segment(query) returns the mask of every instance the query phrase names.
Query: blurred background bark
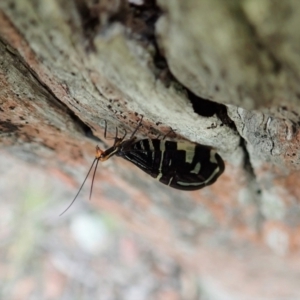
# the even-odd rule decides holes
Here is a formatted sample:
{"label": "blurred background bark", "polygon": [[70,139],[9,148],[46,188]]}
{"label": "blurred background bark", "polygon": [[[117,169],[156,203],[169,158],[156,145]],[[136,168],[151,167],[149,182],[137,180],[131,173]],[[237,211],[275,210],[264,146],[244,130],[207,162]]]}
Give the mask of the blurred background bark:
{"label": "blurred background bark", "polygon": [[[80,292],[84,299],[264,299],[299,299],[300,251],[299,165],[300,161],[300,87],[298,83],[300,75],[300,1],[245,0],[240,1],[206,0],[108,0],[39,1],[29,0],[5,0],[0,2],[0,93],[1,197],[3,253],[2,269],[3,295],[23,299],[14,289],[22,283],[30,295],[42,296],[46,299],[73,299]],[[83,194],[66,214],[58,218],[59,213],[68,205],[83,179],[93,158],[95,144],[106,149],[112,141],[103,139],[104,120],[112,137],[115,130],[132,132],[143,115],[143,125],[136,135],[140,138],[163,136],[173,128],[177,140],[184,139],[214,147],[226,162],[225,172],[214,185],[195,192],[177,191],[164,186],[121,158],[113,158],[100,166],[94,187],[93,201],[87,206],[88,193]],[[39,192],[28,195],[25,186],[34,187],[41,181],[48,200],[43,201]],[[28,273],[25,266],[32,266],[34,260],[40,267]],[[111,229],[120,222],[125,229]]]}

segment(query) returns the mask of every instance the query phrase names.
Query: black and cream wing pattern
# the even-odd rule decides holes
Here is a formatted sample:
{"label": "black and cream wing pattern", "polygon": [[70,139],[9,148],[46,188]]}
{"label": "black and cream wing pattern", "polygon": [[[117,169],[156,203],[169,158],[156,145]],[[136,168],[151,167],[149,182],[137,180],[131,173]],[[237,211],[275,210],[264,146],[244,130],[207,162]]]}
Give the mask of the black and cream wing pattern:
{"label": "black and cream wing pattern", "polygon": [[215,182],[219,176],[223,173],[225,167],[222,159],[218,153],[211,147],[184,141],[174,142],[176,141],[167,141],[156,139],[143,139],[134,142],[128,146],[121,148],[116,155],[122,157],[134,164],[141,169],[164,184],[177,189],[184,190],[196,190],[202,188]]}

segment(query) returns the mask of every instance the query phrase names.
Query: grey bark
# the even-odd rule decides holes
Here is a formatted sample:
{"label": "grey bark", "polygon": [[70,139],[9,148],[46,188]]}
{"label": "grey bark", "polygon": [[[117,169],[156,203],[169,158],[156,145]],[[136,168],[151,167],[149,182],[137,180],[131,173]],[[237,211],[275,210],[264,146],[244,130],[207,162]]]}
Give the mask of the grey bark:
{"label": "grey bark", "polygon": [[[221,0],[189,0],[157,1],[157,6],[150,0],[140,7],[133,1],[103,1],[95,5],[90,1],[59,1],[8,0],[0,2],[0,54],[1,146],[27,161],[56,168],[80,181],[93,154],[96,138],[103,148],[111,142],[103,140],[104,119],[108,123],[110,135],[114,134],[115,127],[131,132],[143,115],[143,126],[137,133],[138,137],[153,137],[166,134],[172,128],[176,133],[176,139],[185,139],[214,147],[226,161],[226,171],[219,184],[194,196],[185,196],[186,203],[182,204],[182,194],[162,188],[141,176],[126,175],[130,167],[121,164],[113,166],[117,177],[124,178],[144,193],[155,190],[151,200],[170,221],[180,242],[188,235],[194,247],[197,243],[195,236],[202,236],[201,226],[209,225],[216,231],[212,241],[222,244],[222,229],[212,217],[200,217],[199,206],[204,210],[215,201],[223,201],[229,205],[223,212],[231,230],[235,230],[242,223],[259,237],[265,222],[274,220],[293,226],[295,232],[289,232],[287,250],[299,224],[299,189],[297,184],[300,158],[299,107],[300,90],[299,23],[300,2],[264,0],[225,1]],[[175,202],[167,208],[159,201],[166,195]],[[266,239],[265,243],[276,253],[282,251]],[[127,206],[135,212],[135,201],[128,200]],[[182,221],[188,224],[187,228],[180,227]],[[201,204],[192,201],[201,199]]]}

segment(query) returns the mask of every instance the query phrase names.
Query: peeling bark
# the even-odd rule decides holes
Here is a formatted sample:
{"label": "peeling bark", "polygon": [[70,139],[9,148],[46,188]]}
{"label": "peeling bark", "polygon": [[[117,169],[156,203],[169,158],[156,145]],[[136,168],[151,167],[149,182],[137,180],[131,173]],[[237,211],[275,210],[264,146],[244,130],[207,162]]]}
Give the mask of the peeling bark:
{"label": "peeling bark", "polygon": [[[108,123],[109,133],[113,135],[116,126],[122,131],[132,132],[143,115],[143,125],[137,134],[138,138],[163,136],[172,128],[176,133],[176,139],[185,139],[215,148],[226,161],[226,172],[212,187],[192,193],[170,190],[142,173],[129,164],[117,159],[102,168],[101,185],[95,186],[95,194],[103,199],[97,205],[121,216],[148,240],[159,245],[167,253],[179,259],[187,268],[196,261],[204,262],[209,252],[224,253],[237,264],[238,259],[230,252],[233,245],[245,257],[257,256],[257,264],[253,269],[259,286],[259,257],[266,244],[274,254],[286,255],[299,252],[298,234],[300,227],[299,205],[300,133],[299,79],[300,75],[299,38],[299,18],[300,2],[286,1],[272,5],[272,0],[247,0],[243,1],[203,0],[143,1],[142,6],[132,1],[101,1],[97,4],[85,0],[61,1],[6,0],[0,3],[0,127],[2,148],[16,156],[39,166],[58,170],[79,183],[92,156],[96,140],[103,149],[112,143],[103,139],[104,121]],[[299,272],[286,265],[298,262],[287,256],[285,268],[293,276],[299,276]],[[285,252],[271,237],[277,234],[285,236]],[[140,214],[151,228],[138,228]],[[154,216],[150,209],[160,210],[161,216]],[[240,268],[249,273],[252,267],[245,265]],[[254,247],[253,251],[244,248],[245,243]],[[185,246],[193,253],[189,257],[185,252]],[[272,260],[266,268],[272,269]],[[123,198],[114,197],[119,192]],[[292,297],[300,296],[291,292]]]}

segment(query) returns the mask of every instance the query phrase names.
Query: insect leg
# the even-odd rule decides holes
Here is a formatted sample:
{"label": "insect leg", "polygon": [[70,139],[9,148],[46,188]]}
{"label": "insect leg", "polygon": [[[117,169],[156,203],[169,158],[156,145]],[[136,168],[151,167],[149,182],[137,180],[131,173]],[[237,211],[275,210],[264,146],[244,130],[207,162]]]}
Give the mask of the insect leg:
{"label": "insect leg", "polygon": [[130,137],[130,139],[132,139],[141,125],[143,119],[143,115],[141,118],[141,119],[138,124],[136,128],[132,133]]}
{"label": "insect leg", "polygon": [[122,138],[121,137],[122,142],[125,138],[127,134],[126,128],[125,130],[124,128],[125,132]]}
{"label": "insect leg", "polygon": [[174,130],[170,127],[170,130],[163,136],[162,140],[163,140],[172,132],[176,134]]}
{"label": "insect leg", "polygon": [[118,127],[116,127],[116,134],[114,140],[115,140],[114,143],[113,147],[116,145],[117,141],[121,140],[118,138]]}
{"label": "insect leg", "polygon": [[107,132],[107,122],[105,119],[105,125],[104,138],[107,139],[107,134],[106,136]]}

